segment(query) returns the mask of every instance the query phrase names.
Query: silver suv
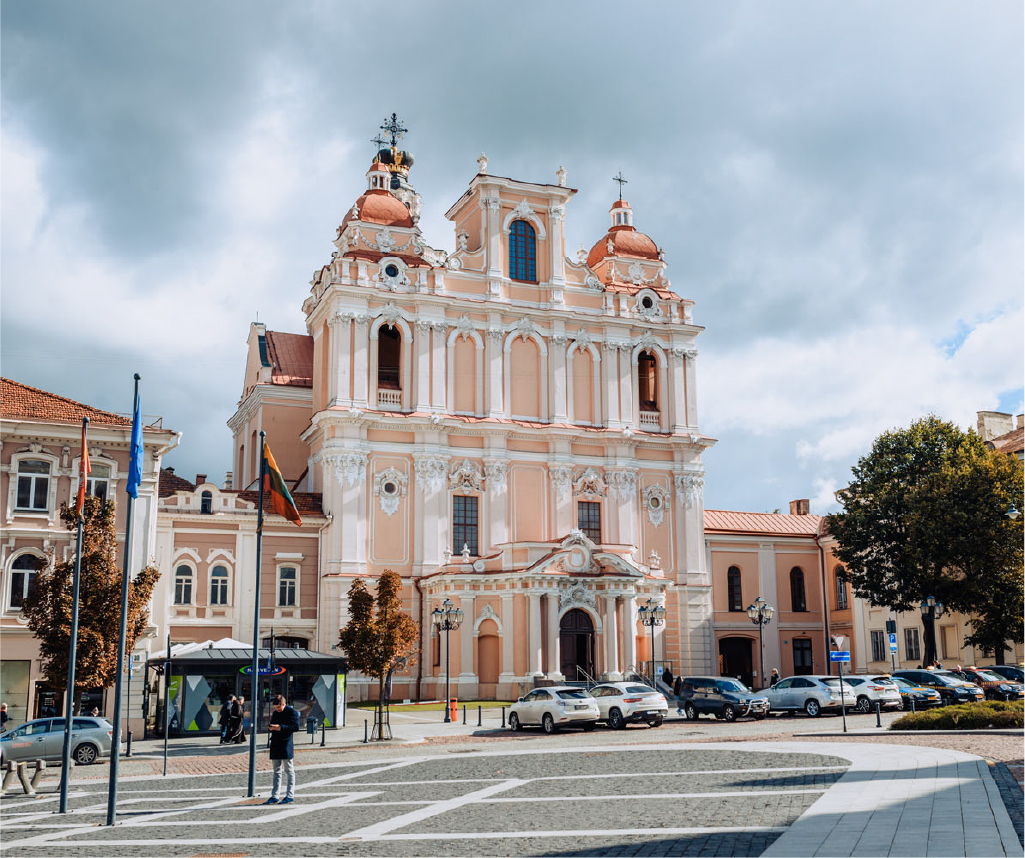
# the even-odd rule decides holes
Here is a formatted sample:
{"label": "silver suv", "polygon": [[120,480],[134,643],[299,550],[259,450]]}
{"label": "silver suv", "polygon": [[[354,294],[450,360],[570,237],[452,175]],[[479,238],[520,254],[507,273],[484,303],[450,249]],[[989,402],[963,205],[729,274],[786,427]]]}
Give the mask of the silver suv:
{"label": "silver suv", "polygon": [[[37,760],[52,761],[62,760],[66,718],[47,718],[29,721],[14,729],[0,735],[0,761],[29,762]],[[71,755],[77,765],[89,765],[101,758],[110,756],[113,726],[101,717],[85,717],[75,716],[73,720]]]}
{"label": "silver suv", "polygon": [[837,714],[841,713],[841,707],[852,708],[856,705],[856,696],[845,680],[841,696],[840,679],[835,676],[818,676],[806,675],[788,677],[781,680],[772,687],[764,692],[768,698],[773,711],[795,712],[803,710],[808,715],[814,717],[821,715],[823,711],[831,711]]}

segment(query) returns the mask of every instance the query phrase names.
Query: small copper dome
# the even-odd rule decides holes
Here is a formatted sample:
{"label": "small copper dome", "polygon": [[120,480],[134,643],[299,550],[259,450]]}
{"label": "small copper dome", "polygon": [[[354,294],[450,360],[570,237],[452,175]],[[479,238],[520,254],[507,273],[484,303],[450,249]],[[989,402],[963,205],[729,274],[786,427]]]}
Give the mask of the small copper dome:
{"label": "small copper dome", "polygon": [[[651,239],[631,226],[615,226],[610,229],[608,233],[593,245],[587,256],[587,266],[593,267],[607,257],[622,257],[634,259],[659,260],[658,248]],[[612,245],[611,253],[609,249],[609,241]]]}
{"label": "small copper dome", "polygon": [[355,206],[359,216],[355,218],[351,208],[346,215],[340,227],[345,228],[346,224],[355,219],[369,223],[390,226],[412,228],[414,224],[410,213],[406,206],[388,191],[383,189],[370,189],[356,200]]}

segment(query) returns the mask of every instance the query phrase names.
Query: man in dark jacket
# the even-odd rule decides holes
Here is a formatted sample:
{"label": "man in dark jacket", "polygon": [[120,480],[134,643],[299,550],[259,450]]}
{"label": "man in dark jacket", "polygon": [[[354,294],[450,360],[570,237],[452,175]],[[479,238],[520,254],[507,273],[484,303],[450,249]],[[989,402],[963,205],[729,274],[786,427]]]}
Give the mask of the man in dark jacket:
{"label": "man in dark jacket", "polygon": [[[270,740],[269,755],[273,765],[272,788],[271,795],[264,804],[292,803],[294,799],[295,776],[293,760],[294,751],[292,735],[300,728],[299,715],[294,708],[287,706],[284,697],[278,693],[273,699],[273,708],[268,729]],[[283,770],[286,782],[284,798],[278,799]]]}

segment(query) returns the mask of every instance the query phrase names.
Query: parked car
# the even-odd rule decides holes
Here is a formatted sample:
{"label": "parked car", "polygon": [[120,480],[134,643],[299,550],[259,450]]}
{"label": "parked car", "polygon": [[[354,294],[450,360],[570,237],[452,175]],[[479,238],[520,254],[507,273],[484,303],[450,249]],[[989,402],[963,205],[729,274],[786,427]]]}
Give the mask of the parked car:
{"label": "parked car", "polygon": [[590,692],[597,702],[599,711],[599,720],[607,722],[612,729],[624,729],[627,723],[645,722],[650,727],[659,727],[668,713],[668,703],[664,695],[649,686],[634,682],[607,682],[593,687]]}
{"label": "parked car", "polygon": [[892,676],[891,679],[895,684],[901,696],[901,709],[905,710],[930,708],[942,705],[942,699],[938,691],[925,687],[899,676]]}
{"label": "parked car", "polygon": [[972,702],[983,700],[985,695],[981,688],[965,681],[948,670],[911,669],[894,671],[893,675],[907,679],[914,683],[937,691],[941,697],[942,705]]}
{"label": "parked car", "polygon": [[1011,681],[999,674],[986,669],[973,666],[951,671],[962,679],[982,688],[987,699],[998,700],[1015,700],[1025,698],[1025,686]]}
{"label": "parked car", "polygon": [[750,715],[759,720],[764,719],[770,710],[769,701],[764,692],[754,692],[737,679],[726,677],[687,677],[682,681],[681,694],[685,716],[690,720],[695,720],[703,714],[708,714],[732,722],[738,718]]}
{"label": "parked car", "polygon": [[877,702],[881,709],[899,709],[901,705],[901,696],[895,684],[888,675],[851,675],[843,677],[843,684],[852,688],[856,696],[856,707],[859,712],[868,713],[874,711]]}
{"label": "parked car", "polygon": [[517,732],[525,726],[541,726],[544,731],[550,734],[565,726],[580,726],[586,731],[593,730],[599,717],[598,702],[582,688],[567,686],[551,686],[532,690],[509,707],[509,728]]}
{"label": "parked car", "polygon": [[1019,666],[1009,665],[994,665],[986,668],[986,669],[996,673],[1011,681],[1021,683],[1025,683],[1025,670]]}
{"label": "parked car", "polygon": [[856,699],[852,689],[845,683],[841,694],[839,678],[835,676],[824,676],[807,675],[783,678],[774,686],[762,692],[767,698],[773,712],[795,712],[803,710],[808,716],[817,717],[824,711],[830,711],[838,715],[842,707],[853,708],[856,704]]}
{"label": "parked car", "polygon": [[[41,760],[52,761],[62,760],[66,718],[45,718],[29,721],[14,729],[0,735],[0,762],[12,761],[16,762]],[[103,718],[91,717],[73,717],[71,744],[71,756],[77,765],[89,765],[104,757],[110,757],[113,726]]]}

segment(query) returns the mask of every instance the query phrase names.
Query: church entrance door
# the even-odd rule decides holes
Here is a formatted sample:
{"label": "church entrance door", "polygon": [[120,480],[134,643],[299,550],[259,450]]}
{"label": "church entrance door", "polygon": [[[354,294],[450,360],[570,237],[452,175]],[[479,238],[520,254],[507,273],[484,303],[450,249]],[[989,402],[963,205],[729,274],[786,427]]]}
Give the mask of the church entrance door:
{"label": "church entrance door", "polygon": [[[567,681],[585,681],[587,676],[595,676],[594,655],[594,645],[595,633],[591,618],[584,610],[574,609],[567,612],[560,621],[560,671]],[[586,671],[586,677],[582,671]]]}
{"label": "church entrance door", "polygon": [[727,637],[719,639],[719,672],[721,676],[737,678],[749,687],[753,687],[752,648],[753,642],[750,638],[738,637]]}

